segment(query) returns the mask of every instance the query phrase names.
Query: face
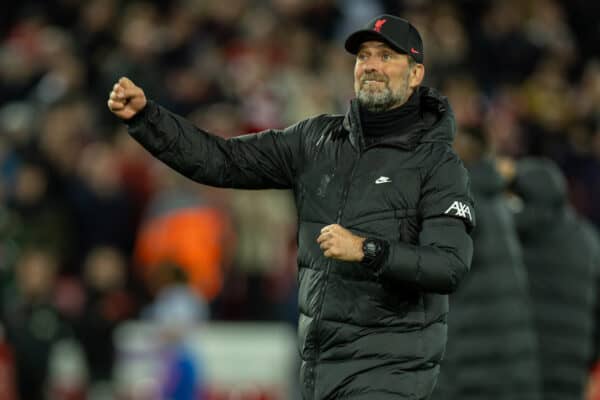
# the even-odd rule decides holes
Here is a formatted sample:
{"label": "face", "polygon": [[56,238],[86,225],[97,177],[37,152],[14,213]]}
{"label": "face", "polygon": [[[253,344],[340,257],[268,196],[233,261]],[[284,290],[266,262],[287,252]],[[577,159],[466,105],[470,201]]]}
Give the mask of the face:
{"label": "face", "polygon": [[397,52],[384,43],[377,41],[367,41],[362,44],[357,54],[354,72],[354,87],[356,96],[363,107],[372,112],[380,112],[397,107],[405,103],[415,89],[422,81],[424,73],[424,68],[422,64],[415,64],[411,67],[407,55]]}

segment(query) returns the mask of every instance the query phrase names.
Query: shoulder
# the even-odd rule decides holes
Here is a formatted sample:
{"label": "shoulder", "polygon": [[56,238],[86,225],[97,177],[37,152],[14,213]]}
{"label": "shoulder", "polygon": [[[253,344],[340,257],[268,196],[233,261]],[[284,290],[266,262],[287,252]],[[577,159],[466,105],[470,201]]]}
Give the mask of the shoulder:
{"label": "shoulder", "polygon": [[455,190],[460,190],[470,194],[470,180],[468,171],[459,157],[450,146],[440,145],[435,145],[430,151],[423,163],[422,176],[426,187],[433,188],[451,187]]}
{"label": "shoulder", "polygon": [[321,114],[298,121],[284,128],[268,129],[257,134],[269,134],[267,133],[283,134],[287,136],[297,136],[304,139],[308,137],[312,134],[319,133],[324,129],[330,126],[335,126],[336,124],[341,125],[341,122],[332,115],[325,114]]}
{"label": "shoulder", "polygon": [[343,121],[344,115],[328,114],[321,114],[306,119],[301,121],[305,129],[311,129],[320,130],[336,128],[341,127]]}
{"label": "shoulder", "polygon": [[450,145],[437,142],[439,143],[426,143],[419,146],[420,150],[423,155],[423,159],[422,162],[425,179],[428,179],[435,176],[457,177],[455,178],[463,177],[468,178],[468,172],[461,159]]}
{"label": "shoulder", "polygon": [[475,224],[474,203],[470,188],[469,174],[462,161],[450,146],[440,143],[432,144],[428,150],[427,159],[424,163],[424,182],[422,188],[422,201],[421,206],[424,217],[447,216],[462,219],[470,231]]}
{"label": "shoulder", "polygon": [[316,142],[320,140],[324,137],[332,136],[333,137],[340,135],[343,130],[343,115],[324,114],[320,114],[300,121],[287,129],[292,129],[302,136],[303,140],[308,143],[312,142]]}

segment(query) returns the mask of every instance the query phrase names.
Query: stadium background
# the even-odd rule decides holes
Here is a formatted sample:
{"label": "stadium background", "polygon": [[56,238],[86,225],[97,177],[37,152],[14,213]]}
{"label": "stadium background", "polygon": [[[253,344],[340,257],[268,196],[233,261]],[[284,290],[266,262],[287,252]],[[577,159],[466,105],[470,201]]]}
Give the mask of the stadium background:
{"label": "stadium background", "polygon": [[[295,321],[295,213],[288,193],[219,190],[190,183],[158,163],[128,137],[124,126],[108,112],[105,101],[114,81],[123,75],[132,78],[152,99],[197,122],[199,126],[226,137],[286,125],[318,113],[343,113],[352,95],[353,57],[343,51],[344,35],[382,11],[407,17],[422,32],[425,42],[426,84],[440,88],[451,100],[460,127],[482,127],[497,154],[517,158],[527,155],[546,156],[556,161],[568,179],[571,204],[598,227],[600,215],[600,3],[582,0],[427,1],[323,0],[134,1],[114,0],[24,0],[4,5],[0,18],[0,308],[3,341],[0,350],[0,391],[7,400],[20,391],[25,399],[52,392],[58,398],[81,398],[86,390],[92,398],[145,398],[169,385],[169,373],[189,373],[189,379],[207,387],[217,368],[208,362],[224,355],[188,352],[179,344],[200,327],[207,327],[207,346],[242,349],[279,348],[272,356],[286,373],[263,373],[264,385],[241,385],[238,398],[287,398],[278,386],[294,383],[293,332]],[[229,361],[227,388],[210,388],[212,398],[231,398],[231,388],[253,369],[242,361]],[[267,326],[250,324],[211,328],[213,321],[274,323]],[[148,379],[160,370],[167,379]],[[146,323],[155,327],[158,333],[146,333]]]}

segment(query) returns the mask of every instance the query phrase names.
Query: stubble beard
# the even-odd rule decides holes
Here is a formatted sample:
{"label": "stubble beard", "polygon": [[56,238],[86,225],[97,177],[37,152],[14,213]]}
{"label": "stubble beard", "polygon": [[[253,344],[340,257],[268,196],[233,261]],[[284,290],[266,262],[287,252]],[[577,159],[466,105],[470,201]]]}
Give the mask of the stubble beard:
{"label": "stubble beard", "polygon": [[398,106],[404,104],[408,98],[409,89],[408,84],[408,79],[406,79],[403,85],[394,93],[389,86],[389,80],[385,79],[383,88],[369,88],[365,81],[374,78],[366,76],[361,79],[361,83],[356,96],[361,106],[371,112],[383,112]]}

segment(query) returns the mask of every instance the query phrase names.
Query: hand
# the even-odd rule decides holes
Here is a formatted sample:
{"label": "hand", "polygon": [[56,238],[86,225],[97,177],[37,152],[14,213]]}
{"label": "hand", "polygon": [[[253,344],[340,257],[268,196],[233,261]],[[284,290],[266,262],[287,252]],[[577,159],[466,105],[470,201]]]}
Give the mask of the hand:
{"label": "hand", "polygon": [[113,87],[112,91],[110,93],[108,102],[107,102],[109,110],[118,117],[124,120],[128,120],[134,116],[146,106],[147,102],[146,96],[141,88],[137,86],[129,79],[123,76]]}
{"label": "hand", "polygon": [[324,253],[325,257],[331,258],[343,261],[351,261],[358,262],[362,261],[364,254],[362,248],[365,238],[355,235],[348,230],[337,224],[334,224],[323,227],[317,241]]}

